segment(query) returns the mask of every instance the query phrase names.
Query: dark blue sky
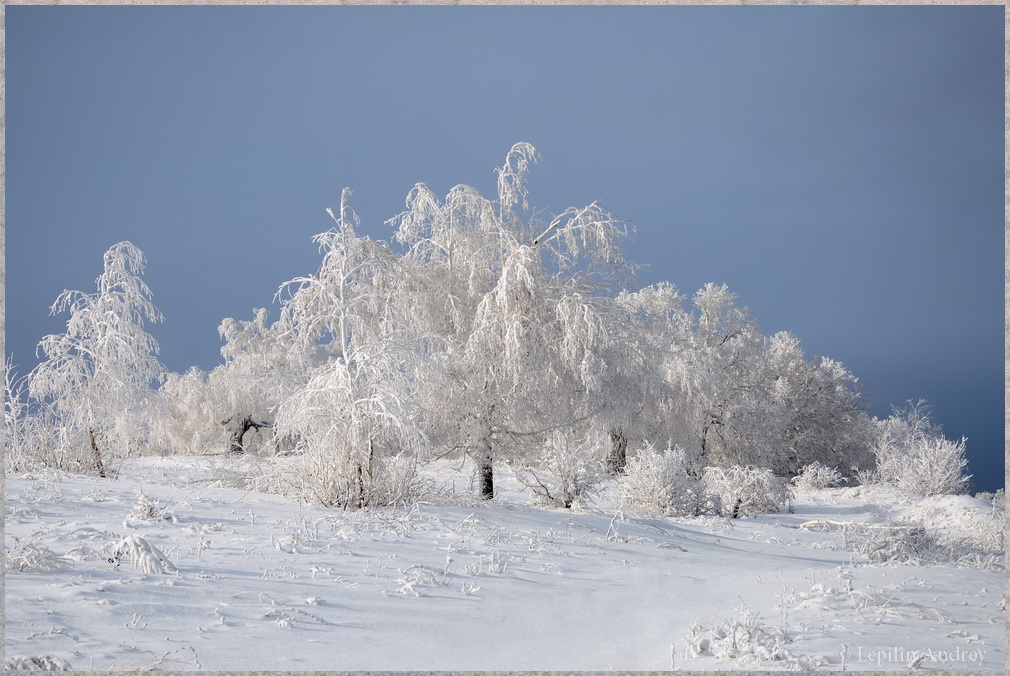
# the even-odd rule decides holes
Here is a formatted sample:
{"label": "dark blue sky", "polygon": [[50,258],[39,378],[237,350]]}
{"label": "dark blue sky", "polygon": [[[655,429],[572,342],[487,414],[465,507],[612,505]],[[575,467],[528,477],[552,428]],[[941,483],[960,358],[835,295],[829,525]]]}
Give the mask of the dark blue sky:
{"label": "dark blue sky", "polygon": [[152,330],[172,371],[219,364],[217,327],[223,317],[249,318],[254,307],[270,306],[279,283],[314,270],[320,258],[309,238],[332,225],[325,212],[348,186],[367,235],[385,239],[410,187],[421,180],[441,194],[461,182],[493,195],[496,167],[514,142],[530,141],[544,156],[529,178],[531,205],[555,213],[596,200],[638,229],[627,256],[648,265],[640,284],[669,280],[689,295],[708,281],[727,282],[768,333],[792,330],[808,352],[839,359],[859,377],[878,417],[908,399],[928,398],[948,437],[966,436],[977,487],[991,489],[1003,483],[1004,7],[50,7],[8,6],[6,10],[7,349],[27,372],[42,334],[62,331],[67,317],[48,318],[48,307],[65,287],[92,290],[105,249],[127,238],[148,254],[147,280],[167,321]]}

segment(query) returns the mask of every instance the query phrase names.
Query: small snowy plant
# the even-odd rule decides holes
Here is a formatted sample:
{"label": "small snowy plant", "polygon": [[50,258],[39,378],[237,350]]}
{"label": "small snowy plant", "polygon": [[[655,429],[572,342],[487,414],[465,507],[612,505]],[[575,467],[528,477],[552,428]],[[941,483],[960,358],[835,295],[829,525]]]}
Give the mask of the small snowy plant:
{"label": "small snowy plant", "polygon": [[45,546],[39,543],[37,537],[33,537],[23,544],[18,538],[14,536],[14,546],[6,551],[6,567],[7,571],[24,572],[40,572],[64,570],[70,567],[70,562],[54,553]]}
{"label": "small snowy plant", "polygon": [[696,623],[691,626],[689,635],[686,640],[688,658],[709,656],[722,660],[733,660],[744,666],[759,666],[772,663],[781,668],[795,670],[821,666],[816,660],[812,661],[795,655],[785,647],[792,642],[792,638],[782,629],[764,624],[756,613],[742,609],[737,617],[727,619],[717,626],[706,628]]}
{"label": "small snowy plant", "polygon": [[820,490],[838,485],[843,481],[843,477],[837,469],[825,466],[817,461],[803,467],[798,475],[793,478],[792,483],[797,490],[808,492]]}
{"label": "small snowy plant", "polygon": [[601,478],[598,459],[599,451],[585,444],[578,443],[568,434],[557,433],[550,435],[535,464],[517,464],[513,466],[514,475],[524,485],[532,491],[534,504],[555,506],[570,509],[575,505],[584,503],[592,497]]}
{"label": "small snowy plant", "polygon": [[702,480],[706,490],[719,496],[724,507],[733,518],[753,514],[777,512],[791,500],[791,493],[784,479],[776,475],[769,469],[750,466],[733,466],[729,467],[709,467],[705,469]]}
{"label": "small snowy plant", "polygon": [[144,538],[134,534],[123,538],[113,549],[109,562],[117,568],[123,555],[130,557],[134,567],[144,573],[165,574],[178,571],[177,569],[159,549]]}
{"label": "small snowy plant", "polygon": [[718,496],[706,492],[700,480],[690,475],[684,449],[677,447],[669,447],[664,451],[658,451],[652,444],[648,444],[629,459],[623,476],[619,478],[618,485],[625,504],[631,508],[646,512],[655,512],[672,516],[696,516],[708,514],[720,514],[721,502]]}
{"label": "small snowy plant", "polygon": [[168,521],[173,523],[177,523],[178,519],[175,513],[160,505],[159,500],[150,497],[146,495],[141,491],[138,497],[138,501],[124,519],[124,527],[128,528],[133,526],[135,522],[142,523],[146,525]]}

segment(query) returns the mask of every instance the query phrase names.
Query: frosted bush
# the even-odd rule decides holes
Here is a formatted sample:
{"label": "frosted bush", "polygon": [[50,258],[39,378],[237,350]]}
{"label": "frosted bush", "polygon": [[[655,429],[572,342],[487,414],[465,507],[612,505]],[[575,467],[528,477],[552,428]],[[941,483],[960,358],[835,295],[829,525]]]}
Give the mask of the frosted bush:
{"label": "frosted bush", "polygon": [[923,400],[895,412],[890,418],[880,422],[876,441],[873,449],[877,463],[875,472],[863,478],[872,482],[888,484],[909,492],[924,496],[966,493],[971,475],[966,474],[965,437],[956,442],[943,437],[941,428],[932,422],[928,405]]}
{"label": "frosted bush", "polygon": [[652,444],[648,444],[628,461],[624,475],[618,479],[618,486],[625,504],[630,508],[648,512],[656,512],[671,516],[694,516],[720,513],[722,504],[718,496],[706,492],[700,480],[689,475],[687,462],[684,450],[678,447],[668,448],[664,451],[657,451]]}
{"label": "frosted bush", "polygon": [[23,543],[15,536],[14,546],[6,551],[6,567],[7,571],[26,572],[40,572],[64,570],[70,567],[70,562],[54,553],[45,546],[39,543],[37,537],[33,537],[27,542]]}
{"label": "frosted bush", "polygon": [[574,505],[588,501],[594,493],[601,479],[596,449],[584,444],[577,443],[566,434],[555,434],[549,438],[535,464],[514,464],[513,471],[516,479],[532,491],[534,504],[560,507],[571,509]]}
{"label": "frosted bush", "polygon": [[134,568],[146,573],[167,573],[176,572],[177,569],[158,548],[139,535],[129,535],[114,546],[109,562],[117,568],[123,556],[129,556]]}
{"label": "frosted bush", "polygon": [[360,463],[355,459],[335,458],[319,449],[313,449],[278,458],[267,465],[258,476],[249,477],[248,485],[253,488],[319,504],[326,507],[357,508],[369,506],[404,506],[412,503],[422,494],[422,483],[417,474],[415,457],[407,454],[385,457],[373,457],[370,462]]}
{"label": "frosted bush", "polygon": [[688,658],[708,656],[723,660],[734,660],[745,666],[759,666],[773,662],[778,669],[804,670],[821,665],[795,655],[785,647],[793,639],[782,629],[769,626],[761,622],[758,615],[742,609],[738,617],[727,619],[717,626],[706,628],[695,623],[691,626],[689,635],[686,640]]}
{"label": "frosted bush", "polygon": [[880,563],[890,562],[903,563],[919,563],[927,549],[935,547],[935,538],[928,534],[925,528],[917,526],[896,526],[881,528],[873,531],[871,536],[861,544],[861,550],[870,560]]}
{"label": "frosted bush", "polygon": [[1005,489],[1000,488],[995,493],[991,492],[980,492],[976,494],[976,498],[992,505],[994,512],[997,510],[1005,510],[1005,505],[1006,501],[1005,494]]}
{"label": "frosted bush", "polygon": [[791,494],[785,480],[774,474],[770,469],[739,465],[728,467],[707,467],[703,473],[702,482],[705,490],[719,496],[724,508],[733,518],[753,514],[777,512],[791,500]]}
{"label": "frosted bush", "polygon": [[158,523],[166,521],[177,523],[178,519],[175,513],[160,505],[159,501],[140,492],[137,502],[124,519],[124,527],[130,528],[133,523],[137,522],[145,524]]}
{"label": "frosted bush", "polygon": [[996,570],[1005,570],[1005,520],[1003,507],[991,508],[982,501],[966,496],[938,496],[921,500],[910,507],[901,518],[886,525],[872,529],[857,548],[873,561],[923,565],[951,565]]}
{"label": "frosted bush", "polygon": [[797,490],[809,492],[823,489],[837,485],[843,481],[843,477],[837,469],[825,466],[818,462],[814,462],[802,468],[799,474],[793,478],[792,483]]}
{"label": "frosted bush", "polygon": [[871,560],[878,563],[895,563],[913,565],[943,565],[947,564],[963,567],[997,570],[1005,570],[1002,536],[998,536],[998,542],[988,543],[971,538],[947,536],[943,533],[918,525],[896,524],[875,530],[869,538],[862,543],[859,549]]}
{"label": "frosted bush", "polygon": [[9,357],[5,365],[4,429],[4,474],[33,471],[46,467],[50,467],[72,472],[84,472],[91,468],[93,459],[79,452],[83,445],[74,440],[75,433],[62,423],[58,409],[50,402],[31,401],[27,391],[27,377],[16,376],[13,360]]}
{"label": "frosted bush", "polygon": [[17,655],[5,658],[4,666],[4,670],[8,671],[15,670],[21,670],[34,672],[41,671],[71,671],[72,667],[69,663],[62,659],[51,655],[33,656]]}

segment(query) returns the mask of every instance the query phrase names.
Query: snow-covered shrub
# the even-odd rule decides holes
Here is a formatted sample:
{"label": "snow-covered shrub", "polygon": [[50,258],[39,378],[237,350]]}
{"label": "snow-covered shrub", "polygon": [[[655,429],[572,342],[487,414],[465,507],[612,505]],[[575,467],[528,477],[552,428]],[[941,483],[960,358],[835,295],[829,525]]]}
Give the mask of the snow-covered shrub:
{"label": "snow-covered shrub", "polygon": [[5,658],[4,667],[4,671],[14,671],[21,670],[34,672],[41,671],[71,671],[73,668],[69,663],[61,658],[49,655],[35,656],[17,655]]}
{"label": "snow-covered shrub", "polygon": [[890,417],[879,423],[877,438],[873,448],[877,463],[875,472],[866,479],[895,486],[903,490],[924,496],[965,493],[968,487],[970,475],[966,474],[965,438],[955,442],[944,437],[941,428],[931,420],[929,406],[922,400],[897,411]]}
{"label": "snow-covered shrub", "polygon": [[72,472],[85,472],[91,465],[76,449],[73,444],[60,441],[69,432],[61,427],[51,407],[41,406],[37,411],[29,412],[26,404],[15,399],[8,393],[5,404],[4,470],[6,474],[33,471],[46,467],[51,467]]}
{"label": "snow-covered shrub", "polygon": [[825,466],[818,462],[814,462],[802,468],[799,473],[792,480],[793,486],[798,490],[806,492],[820,490],[837,485],[843,481],[843,477],[837,469]]}
{"label": "snow-covered shrub", "polygon": [[936,547],[936,539],[921,526],[894,526],[880,528],[873,530],[870,537],[862,543],[861,548],[863,554],[873,561],[879,563],[891,562],[902,563],[917,563],[921,562],[927,550]]}
{"label": "snow-covered shrub", "polygon": [[262,474],[249,477],[244,484],[257,489],[311,502],[327,507],[358,508],[373,506],[404,506],[412,503],[421,495],[423,485],[417,474],[416,458],[412,455],[404,454],[388,457],[372,457],[370,461],[359,463],[356,458],[346,458],[342,461],[321,449],[306,449],[294,454],[277,458],[262,466]]}
{"label": "snow-covered shrub", "polygon": [[976,498],[992,505],[994,510],[1005,510],[1005,505],[1006,501],[1005,494],[1005,489],[1000,488],[995,493],[984,491],[976,494]]}
{"label": "snow-covered shrub", "polygon": [[688,473],[688,464],[684,449],[677,447],[669,447],[664,451],[658,451],[652,444],[647,444],[628,461],[624,475],[618,479],[618,486],[625,504],[629,507],[647,512],[657,512],[672,516],[694,516],[721,513],[721,503],[719,496],[705,492],[702,482]]}
{"label": "snow-covered shrub", "polygon": [[33,400],[28,393],[28,377],[17,377],[11,357],[5,364],[4,428],[4,474],[35,471],[48,467],[76,473],[89,471],[94,465],[89,453],[81,452],[88,445],[81,434],[63,423],[63,416],[53,402]]}
{"label": "snow-covered shrub", "polygon": [[321,368],[311,380],[282,403],[277,412],[276,431],[281,439],[290,439],[295,445],[296,453],[278,460],[275,466],[285,493],[296,490],[295,495],[328,506],[356,508],[372,505],[398,504],[409,498],[416,485],[416,453],[424,444],[423,434],[413,425],[406,400],[398,395],[398,387],[402,382],[402,351],[391,345],[375,344],[352,349],[346,360],[339,358]]}
{"label": "snow-covered shrub", "polygon": [[125,537],[113,547],[109,561],[117,568],[123,556],[129,556],[134,567],[145,573],[169,573],[174,572],[178,570],[157,547],[139,535],[134,534]]}
{"label": "snow-covered shrub", "polygon": [[738,661],[743,666],[760,666],[771,662],[778,668],[793,670],[813,668],[822,665],[817,661],[795,655],[785,647],[793,639],[781,628],[772,627],[762,622],[757,614],[742,609],[737,617],[730,618],[715,626],[706,628],[696,623],[691,626],[690,633],[686,639],[686,657],[691,658],[709,656],[722,660]]}
{"label": "snow-covered shrub", "polygon": [[149,524],[167,521],[177,523],[178,519],[175,513],[160,505],[160,501],[146,495],[141,491],[138,496],[137,502],[124,519],[124,527],[131,528],[134,522]]}
{"label": "snow-covered shrub", "polygon": [[728,467],[709,467],[704,470],[702,481],[705,490],[719,496],[725,511],[734,518],[746,515],[777,512],[791,500],[791,493],[784,479],[776,475],[770,469],[739,465]]}
{"label": "snow-covered shrub", "polygon": [[1005,519],[1002,505],[998,508],[970,496],[941,495],[922,499],[906,509],[900,518],[884,526],[873,529],[861,547],[862,552],[873,560],[922,565],[937,565],[950,564],[966,567],[1000,570],[1005,569]]}
{"label": "snow-covered shrub", "polygon": [[974,538],[953,536],[921,525],[904,523],[898,523],[873,530],[870,537],[862,542],[859,550],[875,563],[897,563],[913,565],[943,565],[947,564],[963,567],[997,570],[1003,570],[1005,566],[1002,532],[1002,528],[993,530],[992,539],[987,541]]}
{"label": "snow-covered shrub", "polygon": [[14,546],[5,550],[6,570],[20,572],[40,572],[64,570],[70,567],[70,562],[66,559],[55,554],[44,545],[39,543],[37,537],[33,537],[29,541],[22,543],[18,538],[14,536]]}
{"label": "snow-covered shrub", "polygon": [[534,504],[562,507],[568,509],[591,498],[601,479],[598,456],[600,452],[588,445],[579,443],[568,434],[551,434],[534,463],[517,463],[512,466],[515,478],[532,491]]}

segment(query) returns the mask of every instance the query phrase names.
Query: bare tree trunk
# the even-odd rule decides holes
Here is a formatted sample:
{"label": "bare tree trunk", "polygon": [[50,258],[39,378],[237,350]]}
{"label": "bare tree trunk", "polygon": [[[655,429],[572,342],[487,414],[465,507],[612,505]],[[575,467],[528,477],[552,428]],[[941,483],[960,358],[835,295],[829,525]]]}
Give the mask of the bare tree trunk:
{"label": "bare tree trunk", "polygon": [[363,477],[363,468],[360,462],[357,465],[357,472],[356,483],[357,493],[356,504],[359,509],[363,508],[365,504],[365,489]]}
{"label": "bare tree trunk", "polygon": [[486,446],[482,453],[478,458],[478,469],[479,491],[480,499],[489,500],[494,497],[493,460],[489,441]]}
{"label": "bare tree trunk", "polygon": [[[366,486],[364,465],[359,461],[357,465],[357,475],[356,479],[357,485],[357,498],[356,502],[359,509],[363,508],[367,504],[366,495]],[[367,473],[368,485],[372,485],[373,478],[374,442],[370,438],[368,444],[369,448],[368,467]]]}
{"label": "bare tree trunk", "polygon": [[[239,421],[239,423],[232,435],[229,452],[237,454],[245,453],[245,449],[243,443],[244,436],[248,430],[252,428],[259,429],[265,427],[271,427],[271,424],[260,421],[253,420],[252,416],[247,415]],[[235,418],[231,418],[223,423],[229,424]]]}
{"label": "bare tree trunk", "polygon": [[95,463],[95,467],[98,471],[100,477],[106,478],[106,470],[103,463],[101,454],[99,450],[93,428],[89,427],[88,430],[88,434],[90,445]]}
{"label": "bare tree trunk", "polygon": [[701,436],[701,464],[704,465],[708,464],[708,457],[713,449],[709,436],[710,432],[718,432],[713,428],[722,426],[723,424],[721,420],[713,415],[710,415],[708,420],[703,426]]}
{"label": "bare tree trunk", "polygon": [[482,418],[482,435],[477,456],[479,488],[479,497],[484,500],[491,500],[494,496],[493,457],[493,425],[495,405],[492,403]]}
{"label": "bare tree trunk", "polygon": [[626,466],[626,453],[628,441],[627,436],[623,429],[619,427],[613,427],[609,433],[611,448],[608,460],[611,471],[614,475],[619,475],[623,474]]}

